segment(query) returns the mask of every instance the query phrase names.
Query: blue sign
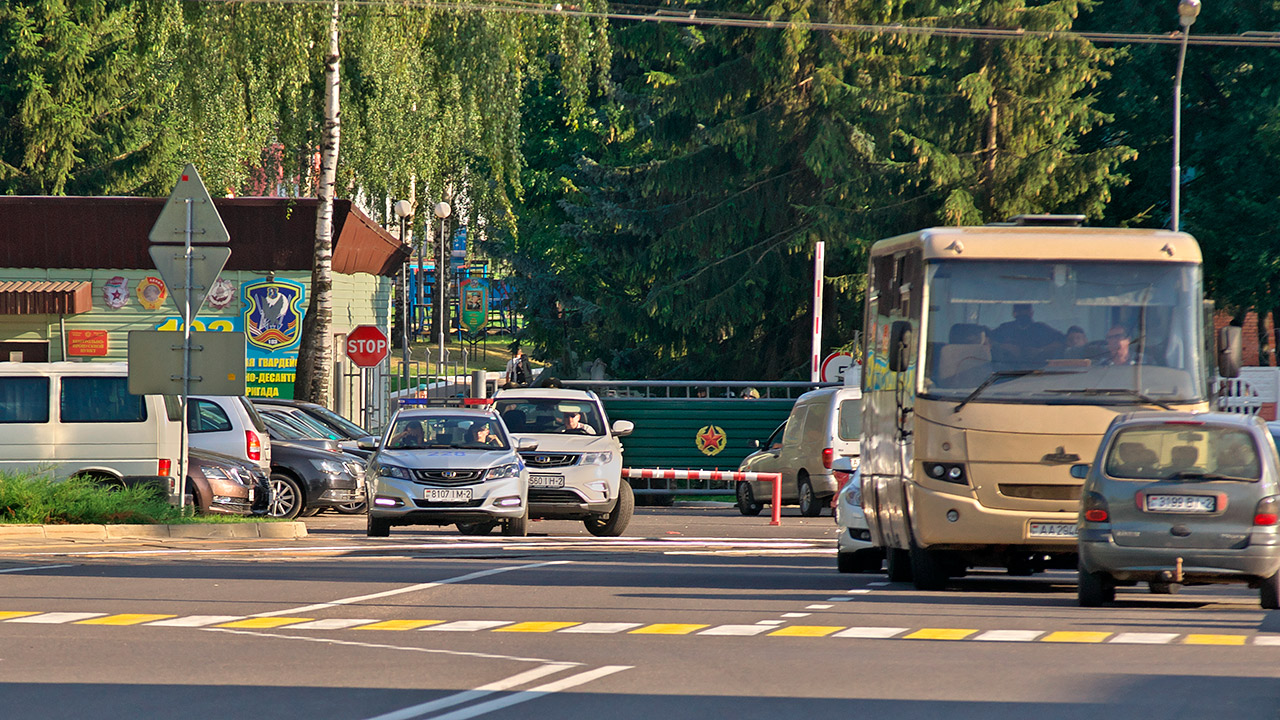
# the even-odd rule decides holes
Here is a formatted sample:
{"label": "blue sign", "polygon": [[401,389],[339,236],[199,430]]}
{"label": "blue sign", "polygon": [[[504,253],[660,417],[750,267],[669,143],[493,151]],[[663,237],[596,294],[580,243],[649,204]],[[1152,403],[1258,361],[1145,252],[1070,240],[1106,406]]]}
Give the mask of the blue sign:
{"label": "blue sign", "polygon": [[276,279],[266,279],[242,284],[244,306],[243,325],[246,336],[246,394],[251,397],[268,397],[293,398],[298,352],[300,341],[306,289],[304,285],[295,281]]}

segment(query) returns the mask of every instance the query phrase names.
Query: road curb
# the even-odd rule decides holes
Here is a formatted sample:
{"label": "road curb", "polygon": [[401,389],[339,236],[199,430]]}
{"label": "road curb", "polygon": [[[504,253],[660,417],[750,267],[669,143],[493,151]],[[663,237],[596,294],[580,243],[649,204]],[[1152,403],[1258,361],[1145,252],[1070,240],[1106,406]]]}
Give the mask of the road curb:
{"label": "road curb", "polygon": [[0,543],[11,540],[38,540],[42,539],[63,540],[154,539],[158,538],[203,539],[225,538],[232,539],[294,539],[308,536],[305,522],[282,522],[183,524],[173,525],[163,524],[145,525],[141,524],[103,525],[82,524],[66,525],[0,525]]}

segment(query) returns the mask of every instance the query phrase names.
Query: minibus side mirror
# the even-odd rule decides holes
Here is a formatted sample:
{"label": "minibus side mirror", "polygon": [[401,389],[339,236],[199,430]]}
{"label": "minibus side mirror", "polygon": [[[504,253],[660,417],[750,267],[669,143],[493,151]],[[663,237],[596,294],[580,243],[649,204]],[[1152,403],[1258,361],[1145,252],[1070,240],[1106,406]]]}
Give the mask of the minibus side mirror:
{"label": "minibus side mirror", "polygon": [[1242,328],[1235,326],[1225,326],[1218,331],[1218,353],[1217,362],[1219,375],[1224,378],[1234,378],[1239,376],[1241,367],[1243,363],[1242,352]]}

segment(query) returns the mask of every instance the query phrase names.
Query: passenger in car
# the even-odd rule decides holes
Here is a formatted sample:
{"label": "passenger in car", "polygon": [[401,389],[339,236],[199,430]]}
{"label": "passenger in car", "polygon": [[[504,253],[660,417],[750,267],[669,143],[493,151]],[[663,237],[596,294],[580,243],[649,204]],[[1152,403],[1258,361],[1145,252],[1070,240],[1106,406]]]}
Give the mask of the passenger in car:
{"label": "passenger in car", "polygon": [[1111,457],[1107,470],[1108,474],[1124,477],[1141,477],[1148,476],[1158,464],[1158,455],[1140,442],[1121,442],[1116,446],[1116,451]]}
{"label": "passenger in car", "polygon": [[1189,446],[1176,446],[1172,448],[1170,455],[1170,464],[1168,468],[1169,472],[1173,474],[1195,470],[1199,454],[1198,447]]}
{"label": "passenger in car", "polygon": [[416,421],[411,421],[406,423],[402,430],[389,438],[388,442],[388,446],[394,448],[422,448],[425,444],[425,437],[424,430],[420,422]]}

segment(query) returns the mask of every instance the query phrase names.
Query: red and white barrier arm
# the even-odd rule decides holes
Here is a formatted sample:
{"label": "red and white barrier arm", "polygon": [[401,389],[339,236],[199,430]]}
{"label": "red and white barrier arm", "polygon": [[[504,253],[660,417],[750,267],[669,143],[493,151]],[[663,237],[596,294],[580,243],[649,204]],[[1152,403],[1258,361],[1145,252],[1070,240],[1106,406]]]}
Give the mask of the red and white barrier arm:
{"label": "red and white barrier arm", "polygon": [[771,512],[770,526],[780,526],[781,489],[782,475],[777,473],[668,469],[648,469],[622,468],[622,477],[629,479],[701,480],[739,482],[749,481],[772,482]]}

